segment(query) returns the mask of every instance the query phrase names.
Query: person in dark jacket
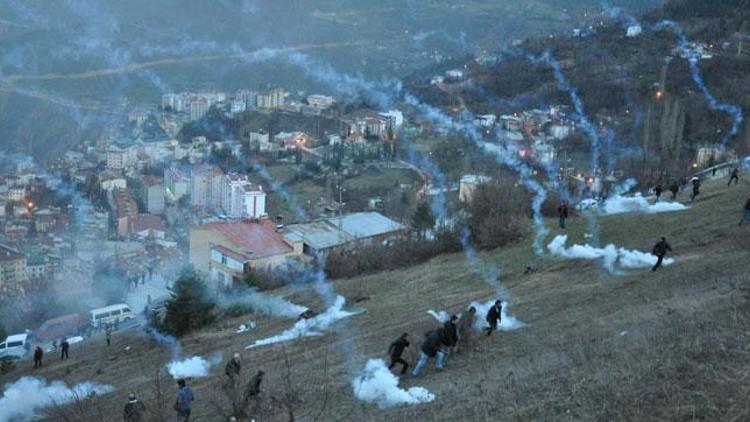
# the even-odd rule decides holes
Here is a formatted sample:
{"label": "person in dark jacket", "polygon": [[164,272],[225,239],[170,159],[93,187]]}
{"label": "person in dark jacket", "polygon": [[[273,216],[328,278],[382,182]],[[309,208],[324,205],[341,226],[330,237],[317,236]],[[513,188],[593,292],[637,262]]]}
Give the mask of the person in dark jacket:
{"label": "person in dark jacket", "polygon": [[487,337],[491,335],[493,331],[497,330],[498,325],[501,321],[502,315],[502,300],[497,300],[493,306],[489,310],[486,316],[486,320],[489,325],[485,330]]}
{"label": "person in dark jacket", "polygon": [[661,195],[663,191],[663,189],[661,185],[659,184],[657,184],[654,189],[654,191],[656,198],[656,202],[659,202],[660,200]]}
{"label": "person in dark jacket", "polygon": [[141,422],[145,420],[145,416],[146,408],[144,404],[137,399],[135,394],[131,393],[128,397],[128,401],[124,407],[123,416],[123,420],[126,422]]}
{"label": "person in dark jacket", "polygon": [[411,344],[408,340],[408,333],[403,333],[400,337],[390,344],[388,351],[390,358],[390,364],[388,368],[389,370],[393,368],[396,364],[402,364],[401,375],[405,374],[409,366],[408,364],[402,357],[404,350]]}
{"label": "person in dark jacket", "polygon": [[437,371],[442,371],[445,354],[440,349],[443,342],[441,331],[443,330],[432,330],[425,334],[425,339],[420,348],[420,357],[412,372],[413,377],[417,377],[421,371],[426,365],[429,358],[436,358],[435,366]]}
{"label": "person in dark jacket", "polygon": [[184,379],[177,380],[178,388],[177,396],[174,408],[179,418],[184,422],[189,422],[192,408],[192,402],[196,399],[191,388],[187,386]]}
{"label": "person in dark jacket", "polygon": [[665,256],[666,256],[667,252],[672,251],[671,246],[667,242],[665,237],[662,237],[660,241],[654,247],[652,251],[653,255],[657,256],[657,263],[653,266],[652,271],[656,271],[661,265]]}
{"label": "person in dark jacket", "polygon": [[460,353],[462,350],[471,348],[473,336],[473,329],[476,319],[476,309],[474,306],[470,306],[466,311],[462,313],[457,324],[458,344],[456,348],[456,353]]}
{"label": "person in dark jacket", "polygon": [[738,226],[742,226],[745,221],[750,221],[750,199],[749,197],[743,209],[742,219],[740,221]]}
{"label": "person in dark jacket", "polygon": [[239,353],[235,353],[232,358],[228,362],[225,367],[225,373],[228,378],[232,380],[239,376],[241,369],[241,359]]}
{"label": "person in dark jacket", "polygon": [[34,368],[41,368],[42,366],[42,361],[44,353],[41,347],[37,346],[35,349],[33,356],[34,362]]}
{"label": "person in dark jacket", "polygon": [[699,178],[694,176],[691,180],[692,186],[693,184],[693,189],[691,198],[691,202],[695,200],[695,199],[700,193],[700,185],[701,183]]}
{"label": "person in dark jacket", "polygon": [[560,229],[565,229],[565,224],[566,220],[568,217],[568,208],[566,203],[562,201],[558,207],[559,225]]}
{"label": "person in dark jacket", "polygon": [[675,201],[679,192],[680,188],[679,189],[679,185],[676,181],[672,183],[669,189],[672,195],[671,200],[674,201]]}
{"label": "person in dark jacket", "polygon": [[105,330],[105,337],[107,346],[111,346],[112,327],[109,325],[108,324]]}
{"label": "person in dark jacket", "polygon": [[730,186],[733,180],[735,183],[735,185],[737,185],[739,181],[739,168],[735,167],[732,171],[730,175],[730,178],[728,182],[727,186]]}
{"label": "person in dark jacket", "polygon": [[69,346],[70,346],[67,340],[64,337],[60,345],[61,347],[61,360],[63,360],[68,359],[69,355]]}

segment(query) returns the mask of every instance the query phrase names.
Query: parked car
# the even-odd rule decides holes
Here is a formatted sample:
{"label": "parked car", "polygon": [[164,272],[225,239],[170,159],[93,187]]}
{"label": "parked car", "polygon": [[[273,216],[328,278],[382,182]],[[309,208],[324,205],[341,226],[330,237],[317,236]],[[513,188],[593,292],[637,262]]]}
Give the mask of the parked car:
{"label": "parked car", "polygon": [[96,309],[90,311],[90,323],[95,328],[102,328],[107,325],[112,324],[118,324],[118,323],[130,320],[135,319],[135,315],[127,304],[118,304]]}
{"label": "parked car", "polygon": [[26,357],[29,352],[31,347],[28,333],[16,334],[8,336],[0,345],[0,359],[22,359]]}

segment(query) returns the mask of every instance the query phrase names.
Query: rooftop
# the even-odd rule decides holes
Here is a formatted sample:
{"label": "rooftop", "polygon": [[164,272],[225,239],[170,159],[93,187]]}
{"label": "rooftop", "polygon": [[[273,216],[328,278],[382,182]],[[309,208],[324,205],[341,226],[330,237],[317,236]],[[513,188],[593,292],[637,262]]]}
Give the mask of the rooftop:
{"label": "rooftop", "polygon": [[242,221],[232,222],[215,222],[197,227],[196,230],[200,230],[211,231],[222,235],[228,242],[222,245],[226,248],[230,248],[236,253],[257,258],[277,255],[292,252],[292,247],[284,241],[283,234],[276,231],[275,225],[270,220],[261,220],[259,223]]}

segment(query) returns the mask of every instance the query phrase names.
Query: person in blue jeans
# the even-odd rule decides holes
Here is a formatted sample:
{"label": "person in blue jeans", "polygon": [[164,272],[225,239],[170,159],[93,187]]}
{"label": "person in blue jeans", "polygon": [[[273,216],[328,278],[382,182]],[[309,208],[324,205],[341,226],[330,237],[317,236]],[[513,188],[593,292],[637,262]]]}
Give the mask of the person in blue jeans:
{"label": "person in blue jeans", "polygon": [[185,422],[189,422],[192,408],[192,403],[195,399],[193,391],[186,384],[184,379],[177,380],[178,388],[177,397],[174,408],[179,418]]}
{"label": "person in blue jeans", "polygon": [[438,371],[442,371],[445,358],[445,353],[441,349],[443,341],[441,330],[432,330],[427,333],[423,342],[420,348],[420,357],[415,367],[412,372],[413,377],[417,377],[421,371],[426,365],[428,360],[431,358],[436,358],[435,367]]}

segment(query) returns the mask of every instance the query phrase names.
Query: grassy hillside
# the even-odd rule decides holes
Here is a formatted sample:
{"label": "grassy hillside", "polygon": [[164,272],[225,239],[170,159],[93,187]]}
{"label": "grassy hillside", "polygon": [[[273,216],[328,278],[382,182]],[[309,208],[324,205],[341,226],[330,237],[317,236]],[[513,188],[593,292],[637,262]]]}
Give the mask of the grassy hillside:
{"label": "grassy hillside", "polygon": [[[746,398],[750,392],[750,375],[746,370],[750,324],[750,226],[737,228],[740,209],[750,194],[750,182],[730,188],[719,181],[706,183],[703,196],[689,211],[656,215],[622,215],[600,219],[601,242],[648,251],[662,234],[671,241],[677,263],[658,272],[632,271],[622,276],[611,276],[593,262],[543,260],[535,262],[527,240],[513,247],[481,254],[485,261],[498,263],[505,271],[503,279],[512,296],[511,313],[530,325],[522,329],[479,339],[476,350],[451,357],[444,373],[437,373],[429,366],[419,379],[404,378],[401,386],[422,385],[438,396],[435,402],[423,406],[382,410],[353,400],[349,372],[363,367],[368,357],[383,357],[389,342],[404,330],[419,338],[436,323],[424,312],[430,308],[458,311],[473,299],[490,299],[493,293],[466,264],[462,254],[442,256],[418,267],[334,283],[338,292],[353,300],[360,288],[369,299],[359,304],[368,311],[352,318],[336,333],[248,351],[241,349],[255,339],[275,334],[292,324],[288,321],[258,319],[258,329],[248,334],[234,334],[234,326],[248,317],[220,323],[183,341],[184,354],[209,355],[219,349],[227,359],[234,351],[241,351],[248,377],[262,368],[267,374],[258,420],[290,420],[287,410],[292,409],[296,420],[570,420],[747,420],[750,415]],[[169,351],[134,333],[117,333],[112,348],[107,349],[102,338],[71,350],[72,359],[62,363],[53,359],[35,375],[72,382],[91,380],[116,386],[116,392],[89,403],[89,408],[119,418],[129,390],[137,392],[152,410],[159,408],[154,376],[160,372],[167,399],[161,407],[171,416],[173,386],[161,367],[169,360]],[[191,381],[197,393],[194,420],[223,420],[217,409],[227,405],[221,393],[223,362],[211,378]],[[305,286],[278,291],[296,302],[315,306],[315,295]],[[576,218],[570,224],[571,241],[582,243],[587,221]],[[20,367],[0,379],[2,385],[33,371]],[[525,276],[522,271],[529,262],[539,267],[539,271]],[[121,349],[126,345],[133,347],[129,353]],[[409,359],[415,361],[415,346]]]}

